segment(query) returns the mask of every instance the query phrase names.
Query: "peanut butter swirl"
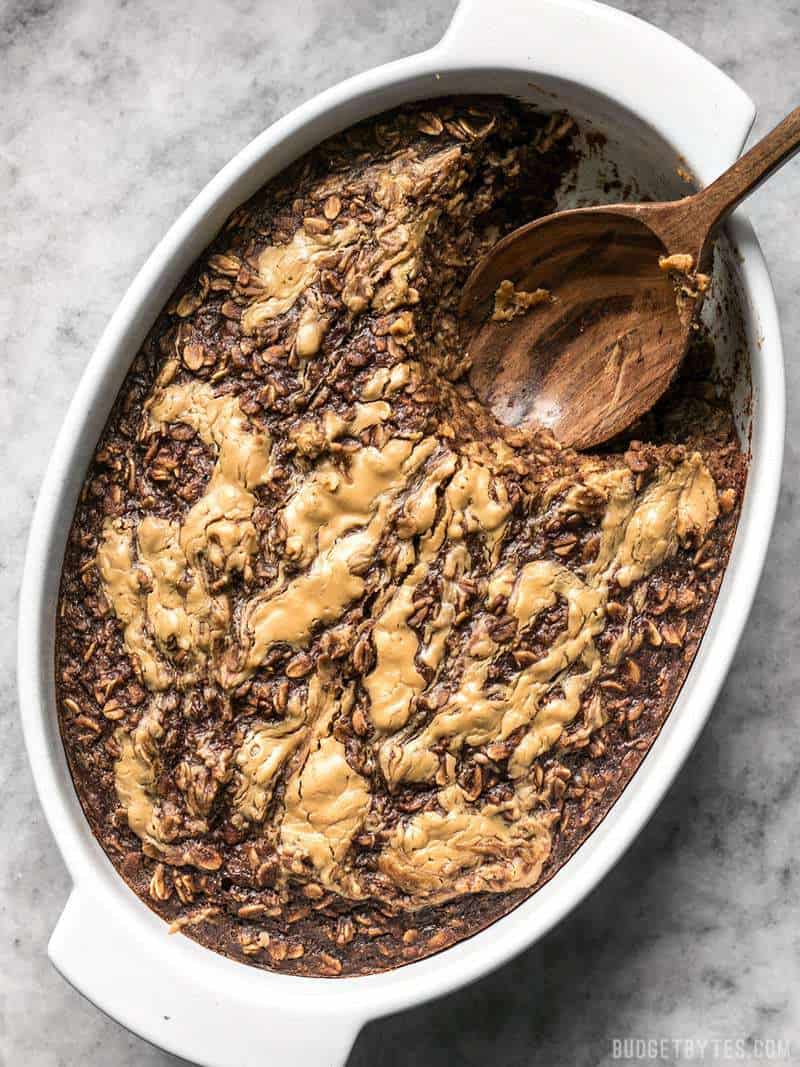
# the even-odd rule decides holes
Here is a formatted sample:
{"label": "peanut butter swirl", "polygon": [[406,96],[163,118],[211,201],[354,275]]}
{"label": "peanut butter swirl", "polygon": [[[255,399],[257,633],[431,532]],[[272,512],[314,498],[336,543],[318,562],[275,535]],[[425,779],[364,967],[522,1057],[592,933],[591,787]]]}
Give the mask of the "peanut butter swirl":
{"label": "peanut butter swirl", "polygon": [[[189,421],[219,452],[207,491],[179,527],[147,516],[131,531],[108,520],[96,558],[104,589],[125,630],[126,649],[141,662],[145,681],[155,694],[174,678],[189,686],[195,677],[178,671],[169,651],[189,652],[189,663],[205,663],[218,638],[208,671],[228,691],[244,683],[275,645],[307,646],[315,630],[333,625],[365,589],[364,569],[387,536],[406,547],[374,616],[375,667],[360,682],[374,729],[374,750],[388,790],[405,781],[437,786],[437,809],[409,818],[391,834],[378,859],[381,874],[404,893],[409,907],[463,893],[516,888],[534,883],[549,852],[549,820],[528,777],[533,761],[550,751],[581,710],[583,697],[604,665],[595,640],[604,630],[610,582],[627,587],[645,577],[684,546],[702,542],[718,516],[715,484],[697,452],[672,468],[665,466],[639,494],[627,467],[589,471],[568,490],[563,506],[580,511],[587,499],[600,519],[600,545],[593,564],[573,569],[543,558],[517,566],[500,563],[480,578],[487,597],[503,593],[519,632],[560,601],[567,606],[565,626],[542,655],[504,685],[488,683],[491,667],[507,645],[492,638],[479,616],[457,656],[458,685],[452,691],[436,682],[454,615],[447,584],[470,572],[472,561],[465,535],[475,535],[490,559],[499,553],[510,510],[507,493],[489,467],[459,455],[434,434],[417,441],[391,437],[380,450],[365,445],[350,453],[345,471],[323,460],[297,486],[275,519],[286,525],[285,555],[306,569],[245,602],[236,626],[227,594],[211,595],[200,560],[209,557],[221,572],[243,569],[255,553],[249,492],[269,468],[269,440],[241,417],[238,405],[192,383],[157,386],[149,417]],[[342,745],[331,734],[335,714],[354,693],[334,698],[335,681],[321,670],[312,676],[281,723],[251,731],[234,757],[239,774],[230,799],[245,819],[265,821],[276,781],[300,747],[306,756],[287,778],[284,803],[272,815],[277,852],[290,875],[298,856],[324,885],[346,896],[362,897],[370,891],[347,862],[349,843],[370,814],[370,784],[349,765]],[[124,739],[116,771],[117,791],[133,829],[152,850],[174,862],[174,850],[158,835],[159,820],[148,791],[153,775],[142,742]],[[516,737],[507,767],[517,789],[506,805],[470,804],[456,781],[457,758],[467,749],[483,748]],[[446,582],[425,643],[409,625],[416,590],[438,565]],[[436,714],[419,717],[420,698],[436,696]],[[147,746],[156,745],[158,730],[146,728]]]}

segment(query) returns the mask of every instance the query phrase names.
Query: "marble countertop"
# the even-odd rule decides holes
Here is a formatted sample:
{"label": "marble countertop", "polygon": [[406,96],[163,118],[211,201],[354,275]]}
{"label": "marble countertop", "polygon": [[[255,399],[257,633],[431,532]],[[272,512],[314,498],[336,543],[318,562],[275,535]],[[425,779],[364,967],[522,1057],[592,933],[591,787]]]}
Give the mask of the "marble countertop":
{"label": "marble countertop", "polygon": [[[2,365],[0,517],[0,695],[0,1067],[167,1065],[176,1062],[102,1016],[62,981],[46,961],[45,945],[69,891],[69,880],[35,799],[17,717],[14,671],[16,598],[29,519],[47,456],[79,375],[114,307],[147,254],[181,209],[234,152],[285,111],[351,73],[433,44],[447,25],[455,0],[299,0],[287,6],[274,0],[181,3],[176,0],[86,0],[76,5],[44,0],[7,0],[0,6],[1,108],[0,188]],[[579,910],[540,943],[495,974],[443,1000],[368,1026],[359,1037],[349,1065],[423,1063],[590,1065],[616,1063],[625,1052],[622,1039],[664,1039],[642,1053],[660,1063],[700,1061],[701,1042],[789,1042],[789,1061],[800,1063],[800,678],[797,549],[800,411],[794,399],[800,389],[800,160],[755,196],[749,209],[770,264],[781,311],[787,355],[789,424],[783,494],[765,574],[731,675],[693,755],[639,841]],[[625,0],[621,5],[692,44],[739,81],[760,105],[759,132],[799,102],[800,16],[795,0],[741,0],[702,5],[686,0]],[[740,1059],[737,1045],[707,1045],[703,1061]],[[761,1048],[786,1062],[786,1045]],[[744,1059],[756,1060],[757,1046],[749,1044]]]}

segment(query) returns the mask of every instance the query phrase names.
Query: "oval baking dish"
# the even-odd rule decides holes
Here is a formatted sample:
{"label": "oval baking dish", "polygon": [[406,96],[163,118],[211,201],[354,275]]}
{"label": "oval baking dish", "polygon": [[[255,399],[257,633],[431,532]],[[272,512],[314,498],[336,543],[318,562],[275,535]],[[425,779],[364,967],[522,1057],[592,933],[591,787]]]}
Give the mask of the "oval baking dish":
{"label": "oval baking dish", "polygon": [[[635,178],[642,193],[669,199],[684,190],[676,171],[679,158],[705,184],[737,157],[754,118],[753,104],[727,77],[683,45],[638,20],[587,0],[463,0],[444,39],[431,50],[358,76],[318,96],[270,128],[227,165],[186,210],[145,264],[119,307],[86,369],[51,458],[33,521],[21,596],[19,659],[20,701],[26,740],[39,796],[75,886],[49,945],[50,958],[65,977],[99,1007],[140,1035],[179,1056],[213,1067],[262,1063],[265,1055],[323,1064],[341,1064],[364,1022],[446,992],[497,966],[542,936],[588,893],[630,844],[670,785],[711,710],[740,636],[763,564],[777,499],[783,446],[784,394],[782,352],[773,294],[757,241],[745,220],[734,217],[720,251],[713,312],[723,370],[734,376],[737,429],[750,450],[749,477],[734,548],[709,627],[678,700],[642,766],[598,829],[545,886],[489,929],[431,958],[382,974],[326,982],[246,968],[185,938],[167,938],[165,925],[119,879],[90,831],[75,794],[58,732],[53,673],[55,604],[66,535],[88,462],[128,366],[170,291],[234,209],[273,176],[324,138],[372,114],[412,100],[463,93],[500,93],[528,100],[546,111],[563,108],[607,140],[602,157],[586,155],[572,199],[593,195],[601,167],[613,163],[623,180]],[[652,71],[670,71],[669,79],[655,79]],[[735,358],[746,346],[750,361]]]}

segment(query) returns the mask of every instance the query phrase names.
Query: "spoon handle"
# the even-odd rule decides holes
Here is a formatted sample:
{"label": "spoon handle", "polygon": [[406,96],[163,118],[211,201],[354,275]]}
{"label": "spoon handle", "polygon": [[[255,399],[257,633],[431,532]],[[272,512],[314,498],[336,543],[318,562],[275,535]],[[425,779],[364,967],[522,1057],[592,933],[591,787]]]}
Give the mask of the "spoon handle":
{"label": "spoon handle", "polygon": [[800,149],[800,108],[799,106],[710,185],[695,195],[695,209],[700,215],[707,231],[711,231],[719,223],[745,198],[797,153]]}

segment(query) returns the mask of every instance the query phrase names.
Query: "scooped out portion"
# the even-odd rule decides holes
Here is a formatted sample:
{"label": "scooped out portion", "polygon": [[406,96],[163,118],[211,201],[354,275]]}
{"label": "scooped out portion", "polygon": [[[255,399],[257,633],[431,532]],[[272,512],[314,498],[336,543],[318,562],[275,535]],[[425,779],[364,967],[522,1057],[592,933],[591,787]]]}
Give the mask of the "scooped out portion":
{"label": "scooped out portion", "polygon": [[[457,315],[461,287],[478,258],[505,232],[554,208],[556,191],[575,165],[574,122],[498,98],[452,98],[400,109],[354,127],[313,150],[237,210],[170,299],[135,360],[90,465],[73,523],[62,577],[56,666],[62,734],[78,794],[94,832],[123,879],[174,928],[237,960],[290,973],[333,976],[385,970],[436,952],[496,920],[551,878],[608,810],[636,769],[672,706],[706,626],[731,546],[745,471],[726,402],[709,389],[710,348],[700,339],[669,396],[630,436],[591,454],[560,448],[545,429],[511,429],[477,399],[469,382],[469,328]],[[507,320],[551,299],[511,288],[496,296],[495,313]]]}

